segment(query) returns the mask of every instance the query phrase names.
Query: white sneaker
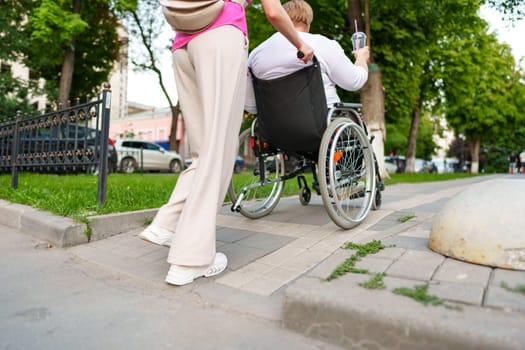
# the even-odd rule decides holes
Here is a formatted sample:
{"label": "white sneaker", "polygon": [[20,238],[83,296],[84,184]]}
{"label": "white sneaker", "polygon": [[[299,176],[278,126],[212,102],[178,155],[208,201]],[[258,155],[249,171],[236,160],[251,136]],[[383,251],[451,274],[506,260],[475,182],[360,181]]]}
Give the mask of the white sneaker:
{"label": "white sneaker", "polygon": [[138,237],[146,241],[159,245],[170,247],[172,239],[173,233],[169,231],[154,225],[150,225],[140,233]]}
{"label": "white sneaker", "polygon": [[171,265],[165,280],[168,284],[177,285],[179,286],[188,284],[194,281],[194,279],[201,277],[209,277],[214,276],[219,274],[225,270],[227,266],[227,257],[222,253],[218,252],[215,256],[214,260],[212,264],[208,266],[201,266],[195,267],[175,265]]}

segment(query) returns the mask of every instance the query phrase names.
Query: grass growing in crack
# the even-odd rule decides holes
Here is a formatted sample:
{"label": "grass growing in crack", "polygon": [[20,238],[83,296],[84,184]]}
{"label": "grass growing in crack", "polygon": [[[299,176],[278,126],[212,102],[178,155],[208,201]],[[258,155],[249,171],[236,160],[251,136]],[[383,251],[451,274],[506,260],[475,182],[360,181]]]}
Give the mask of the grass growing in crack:
{"label": "grass growing in crack", "polygon": [[359,286],[369,289],[385,289],[386,287],[384,283],[383,278],[387,275],[384,273],[379,273],[375,275],[374,275],[369,281],[361,283],[359,283]]}
{"label": "grass growing in crack", "polygon": [[376,240],[362,245],[349,242],[342,248],[347,249],[357,250],[351,257],[347,259],[332,272],[326,279],[328,281],[335,279],[349,272],[356,273],[365,274],[369,274],[368,270],[355,268],[355,263],[364,257],[370,254],[374,254],[385,248],[381,241]]}
{"label": "grass growing in crack", "polygon": [[381,241],[375,240],[374,241],[367,243],[363,245],[352,243],[354,242],[349,242],[345,244],[344,249],[346,249],[357,250],[357,252],[353,255],[358,255],[362,257],[363,257],[369,254],[374,254],[378,252],[385,247],[382,243]]}
{"label": "grass growing in crack", "polygon": [[415,215],[409,215],[402,217],[397,220],[402,223],[403,223],[408,221],[416,217]]}
{"label": "grass growing in crack", "polygon": [[518,285],[515,287],[511,287],[505,282],[501,282],[500,286],[504,289],[511,292],[519,293],[525,295],[525,284]]}
{"label": "grass growing in crack", "polygon": [[441,299],[437,296],[428,294],[428,284],[414,286],[414,289],[403,287],[394,289],[393,293],[409,297],[425,305],[439,306],[443,306],[447,308],[452,309],[461,310],[461,307],[447,304]]}

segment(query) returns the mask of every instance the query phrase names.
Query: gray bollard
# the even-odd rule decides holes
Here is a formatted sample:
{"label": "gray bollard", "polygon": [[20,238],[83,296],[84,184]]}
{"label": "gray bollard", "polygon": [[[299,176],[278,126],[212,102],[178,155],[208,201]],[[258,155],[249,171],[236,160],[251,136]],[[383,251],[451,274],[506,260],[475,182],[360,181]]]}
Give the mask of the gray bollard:
{"label": "gray bollard", "polygon": [[429,239],[429,248],[444,255],[469,262],[496,267],[511,269],[525,270],[525,178],[523,179],[505,179],[491,180],[473,185],[450,200],[436,216],[433,222]]}

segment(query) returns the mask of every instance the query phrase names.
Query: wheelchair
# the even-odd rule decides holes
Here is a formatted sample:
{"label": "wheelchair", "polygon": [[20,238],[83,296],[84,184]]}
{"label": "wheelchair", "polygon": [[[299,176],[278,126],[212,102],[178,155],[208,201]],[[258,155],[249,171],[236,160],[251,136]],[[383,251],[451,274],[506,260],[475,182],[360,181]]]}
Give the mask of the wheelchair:
{"label": "wheelchair", "polygon": [[[371,144],[373,138],[369,139],[367,129],[361,114],[361,103],[337,103],[328,109],[324,92],[319,61],[314,57],[313,64],[287,76],[270,80],[257,79],[251,72],[257,109],[257,115],[250,128],[242,131],[239,137],[238,155],[244,158],[245,171],[230,183],[228,192],[232,202],[231,210],[252,219],[260,218],[270,214],[278,204],[286,181],[297,178],[300,190],[299,200],[302,205],[310,203],[312,190],[321,196],[326,211],[335,224],[344,229],[351,229],[364,220],[371,209],[376,210],[381,206],[381,195],[384,185],[379,173],[377,162]],[[313,182],[310,188],[304,175],[307,171],[313,173]]]}

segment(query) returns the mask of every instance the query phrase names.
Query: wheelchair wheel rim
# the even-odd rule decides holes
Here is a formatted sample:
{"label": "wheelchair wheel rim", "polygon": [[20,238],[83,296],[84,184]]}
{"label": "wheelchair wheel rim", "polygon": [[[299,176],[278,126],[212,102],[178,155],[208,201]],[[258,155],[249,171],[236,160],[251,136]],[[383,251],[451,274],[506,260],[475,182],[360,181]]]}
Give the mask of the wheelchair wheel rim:
{"label": "wheelchair wheel rim", "polygon": [[321,189],[326,210],[335,223],[339,226],[346,229],[350,228],[361,222],[367,215],[372,205],[373,195],[375,187],[374,182],[375,174],[372,161],[372,154],[369,142],[361,128],[356,124],[347,120],[341,119],[332,122],[325,132],[320,153],[319,167],[324,164],[326,168],[324,174],[320,174],[320,182],[325,175],[324,182],[327,188]]}

